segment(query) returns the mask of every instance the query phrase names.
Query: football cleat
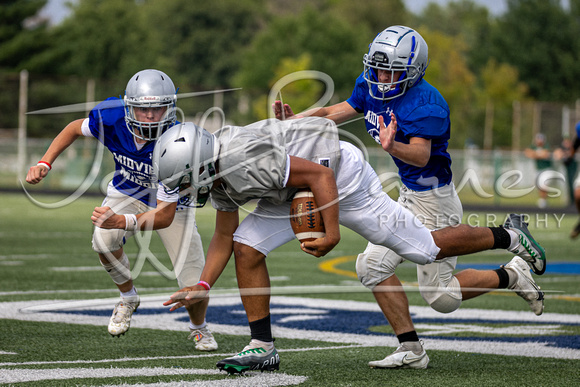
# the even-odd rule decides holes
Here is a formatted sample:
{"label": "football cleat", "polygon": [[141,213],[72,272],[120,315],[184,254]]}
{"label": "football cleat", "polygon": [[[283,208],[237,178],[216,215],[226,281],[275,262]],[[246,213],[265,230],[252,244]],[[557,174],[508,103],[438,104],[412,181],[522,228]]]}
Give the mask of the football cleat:
{"label": "football cleat", "polygon": [[403,342],[395,351],[382,360],[376,361],[372,361],[368,363],[369,367],[374,368],[403,368],[426,369],[429,363],[429,358],[426,352],[423,348],[421,342]]}
{"label": "football cleat", "polygon": [[511,252],[525,260],[532,269],[536,275],[540,275],[544,273],[546,268],[546,260],[545,251],[532,236],[527,228],[528,224],[523,221],[524,215],[510,214],[505,223],[504,228],[516,232],[518,236],[519,242],[513,249],[509,250]]}
{"label": "football cleat", "polygon": [[108,326],[108,331],[112,336],[117,337],[126,333],[129,329],[132,315],[138,307],[140,303],[139,296],[133,296],[131,297],[123,298],[116,304]]}
{"label": "football cleat", "polygon": [[570,234],[570,238],[572,239],[576,239],[580,233],[580,221],[579,221],[571,232]]}
{"label": "football cleat", "polygon": [[517,274],[517,280],[509,289],[513,290],[528,303],[533,312],[537,315],[542,315],[544,308],[544,294],[540,289],[540,288],[535,282],[530,274],[529,267],[524,260],[516,256],[507,264],[503,266],[505,270],[510,270]]}
{"label": "football cleat", "polygon": [[256,347],[251,341],[250,344],[243,349],[243,351],[231,357],[219,361],[216,365],[219,370],[224,370],[230,374],[241,374],[247,371],[253,370],[268,371],[279,370],[280,358],[274,346],[269,350],[261,347]]}
{"label": "football cleat", "polygon": [[190,329],[191,333],[188,338],[194,341],[195,345],[195,349],[201,351],[213,351],[218,349],[218,345],[214,337],[211,332],[207,326],[197,329]]}

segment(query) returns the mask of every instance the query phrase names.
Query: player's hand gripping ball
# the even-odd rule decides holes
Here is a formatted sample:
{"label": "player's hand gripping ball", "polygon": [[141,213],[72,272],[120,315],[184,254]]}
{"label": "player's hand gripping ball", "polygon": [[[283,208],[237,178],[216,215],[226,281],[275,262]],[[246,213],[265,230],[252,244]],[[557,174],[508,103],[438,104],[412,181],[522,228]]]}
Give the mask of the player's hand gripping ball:
{"label": "player's hand gripping ball", "polygon": [[302,189],[297,192],[294,197],[291,204],[290,215],[291,226],[295,234],[297,239],[301,242],[311,241],[325,236],[325,230],[321,214],[317,207],[313,193],[307,189]]}

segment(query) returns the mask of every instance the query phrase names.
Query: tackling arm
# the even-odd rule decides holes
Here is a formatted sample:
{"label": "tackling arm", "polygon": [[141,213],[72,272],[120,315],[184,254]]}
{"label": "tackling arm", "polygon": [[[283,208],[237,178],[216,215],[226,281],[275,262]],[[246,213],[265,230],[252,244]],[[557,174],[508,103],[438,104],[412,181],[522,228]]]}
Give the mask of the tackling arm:
{"label": "tackling arm", "polygon": [[[209,245],[204,268],[200,277],[200,281],[206,282],[211,286],[213,286],[225,268],[233,252],[233,235],[239,224],[239,216],[238,211],[233,212],[217,211],[216,220],[216,227],[213,236]],[[205,298],[208,292],[204,286],[198,284],[193,286],[186,287],[181,289],[172,295],[163,305],[167,306],[172,305],[169,311],[173,311],[183,306],[188,306],[198,302]]]}
{"label": "tackling arm", "polygon": [[[173,221],[177,205],[177,202],[166,202],[157,200],[157,208],[143,213],[135,214],[137,221],[137,226],[128,225],[130,229],[147,230],[156,230],[168,227]],[[92,222],[95,226],[106,229],[128,229],[125,216],[114,213],[109,206],[103,207],[95,207],[91,217]]]}
{"label": "tackling arm", "polygon": [[338,124],[355,117],[359,114],[348,102],[344,101],[337,104],[326,107],[314,108],[299,114],[300,115],[295,115],[289,105],[287,104],[282,105],[281,101],[275,101],[273,108],[276,118],[281,120],[293,118],[312,116],[316,116],[330,119],[334,121]]}
{"label": "tackling arm", "polygon": [[[81,126],[84,119],[78,119],[68,124],[55,138],[44,155],[41,160],[52,164],[62,152],[76,140],[80,136],[82,136],[82,131]],[[26,181],[31,184],[37,184],[48,174],[49,168],[44,165],[37,165],[31,167],[28,172],[26,177]]]}

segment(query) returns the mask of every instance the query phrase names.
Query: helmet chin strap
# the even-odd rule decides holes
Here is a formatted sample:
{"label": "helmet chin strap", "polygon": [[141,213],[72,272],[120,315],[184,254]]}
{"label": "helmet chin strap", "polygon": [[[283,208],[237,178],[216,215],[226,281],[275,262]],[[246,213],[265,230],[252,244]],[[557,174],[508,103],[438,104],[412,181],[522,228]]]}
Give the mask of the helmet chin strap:
{"label": "helmet chin strap", "polygon": [[[387,97],[388,98],[392,98],[397,96],[401,94],[405,91],[407,83],[407,82],[398,83],[399,80],[404,79],[405,79],[407,75],[407,71],[403,71],[397,80],[397,83],[391,84],[387,86],[388,90],[384,91],[383,94],[383,98]],[[402,88],[403,85],[405,89]],[[380,91],[380,86],[379,89]]]}
{"label": "helmet chin strap", "polygon": [[397,84],[393,86],[389,86],[387,91],[382,93],[383,95],[383,99],[391,99],[401,94],[402,94],[401,85],[402,84]]}

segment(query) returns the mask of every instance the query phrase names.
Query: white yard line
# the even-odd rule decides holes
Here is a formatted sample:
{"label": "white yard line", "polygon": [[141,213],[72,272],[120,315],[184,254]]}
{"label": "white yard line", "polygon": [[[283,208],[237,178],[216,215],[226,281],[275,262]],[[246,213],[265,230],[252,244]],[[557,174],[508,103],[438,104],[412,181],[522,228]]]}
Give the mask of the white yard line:
{"label": "white yard line", "polygon": [[[155,377],[162,375],[223,375],[225,379],[188,382],[184,381],[174,382],[145,384],[139,383],[138,386],[168,386],[175,385],[193,387],[209,386],[216,387],[220,386],[253,385],[283,386],[296,385],[305,381],[308,377],[288,375],[283,373],[266,373],[248,372],[244,378],[233,379],[217,370],[179,368],[149,367],[142,368],[81,368],[59,369],[19,369],[3,370],[0,376],[0,383],[17,383],[41,381],[52,381],[91,378],[115,378],[140,377],[148,376]],[[127,383],[122,386],[129,386]]]}

